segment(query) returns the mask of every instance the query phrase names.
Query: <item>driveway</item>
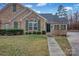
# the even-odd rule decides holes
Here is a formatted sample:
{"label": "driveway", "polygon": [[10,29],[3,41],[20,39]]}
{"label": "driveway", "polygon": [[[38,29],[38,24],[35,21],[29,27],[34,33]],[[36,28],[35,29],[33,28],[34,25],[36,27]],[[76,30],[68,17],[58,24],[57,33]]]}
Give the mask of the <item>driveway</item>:
{"label": "driveway", "polygon": [[67,35],[68,35],[68,39],[72,47],[72,55],[75,56],[79,56],[79,32],[68,32]]}

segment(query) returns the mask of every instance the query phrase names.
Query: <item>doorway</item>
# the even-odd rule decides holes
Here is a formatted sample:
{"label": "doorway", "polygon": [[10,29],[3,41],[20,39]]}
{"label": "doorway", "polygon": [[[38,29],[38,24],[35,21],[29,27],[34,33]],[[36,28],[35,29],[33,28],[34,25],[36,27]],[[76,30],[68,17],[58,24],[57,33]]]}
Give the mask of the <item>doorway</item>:
{"label": "doorway", "polygon": [[50,24],[47,23],[46,26],[46,31],[49,32],[50,32]]}

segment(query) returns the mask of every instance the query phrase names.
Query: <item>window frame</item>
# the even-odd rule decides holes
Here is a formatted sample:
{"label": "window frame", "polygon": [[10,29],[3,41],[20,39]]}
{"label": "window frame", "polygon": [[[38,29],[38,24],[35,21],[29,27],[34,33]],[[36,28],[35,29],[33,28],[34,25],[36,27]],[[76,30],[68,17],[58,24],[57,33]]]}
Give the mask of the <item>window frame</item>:
{"label": "window frame", "polygon": [[[30,21],[32,20],[28,21],[28,25],[28,29],[30,31],[38,31],[38,21],[36,20],[34,20]],[[31,27],[32,27],[32,30],[29,29]],[[32,26],[30,26],[29,25],[30,24],[32,24]],[[37,25],[35,26],[36,23]],[[36,27],[37,29],[34,28]]]}
{"label": "window frame", "polygon": [[[64,23],[63,25],[62,23],[61,28],[61,30],[66,30],[66,28],[66,25]],[[63,27],[62,26],[64,25],[65,27]]]}
{"label": "window frame", "polygon": [[[54,30],[60,30],[60,25],[58,24],[54,24]],[[57,25],[58,27],[59,28],[56,27]]]}
{"label": "window frame", "polygon": [[[14,22],[14,29],[16,29],[20,28],[19,27],[19,25],[18,21],[15,21]],[[16,27],[15,22],[17,23],[17,28]]]}
{"label": "window frame", "polygon": [[16,4],[13,4],[12,8],[13,6],[12,11],[15,12],[16,12]]}

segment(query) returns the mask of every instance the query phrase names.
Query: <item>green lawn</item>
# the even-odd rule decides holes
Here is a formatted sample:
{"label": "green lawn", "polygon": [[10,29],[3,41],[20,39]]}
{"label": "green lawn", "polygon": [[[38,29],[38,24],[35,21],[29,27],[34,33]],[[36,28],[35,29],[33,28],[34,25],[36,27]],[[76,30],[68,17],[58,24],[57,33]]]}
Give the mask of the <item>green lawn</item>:
{"label": "green lawn", "polygon": [[35,56],[33,55],[40,56],[44,56],[49,55],[48,49],[47,38],[45,35],[24,35],[20,36],[0,36],[0,55],[7,56],[20,56],[18,55],[25,56],[29,56],[27,55],[31,56]]}
{"label": "green lawn", "polygon": [[67,37],[63,36],[56,36],[55,38],[57,42],[62,49],[66,55],[71,55],[72,53],[71,47],[67,39]]}

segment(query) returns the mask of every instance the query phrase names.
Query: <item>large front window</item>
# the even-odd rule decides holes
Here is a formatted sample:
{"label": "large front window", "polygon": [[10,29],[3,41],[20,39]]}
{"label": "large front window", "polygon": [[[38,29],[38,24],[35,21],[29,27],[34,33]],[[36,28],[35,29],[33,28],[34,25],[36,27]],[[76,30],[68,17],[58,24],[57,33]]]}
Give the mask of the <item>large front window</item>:
{"label": "large front window", "polygon": [[59,25],[54,25],[54,30],[59,30]]}
{"label": "large front window", "polygon": [[59,24],[57,25],[58,24],[54,25],[54,30],[66,30],[66,25],[64,24]]}
{"label": "large front window", "polygon": [[61,30],[66,30],[66,25],[61,25]]}
{"label": "large front window", "polygon": [[28,30],[31,31],[37,31],[38,29],[38,21],[29,21],[28,24]]}

